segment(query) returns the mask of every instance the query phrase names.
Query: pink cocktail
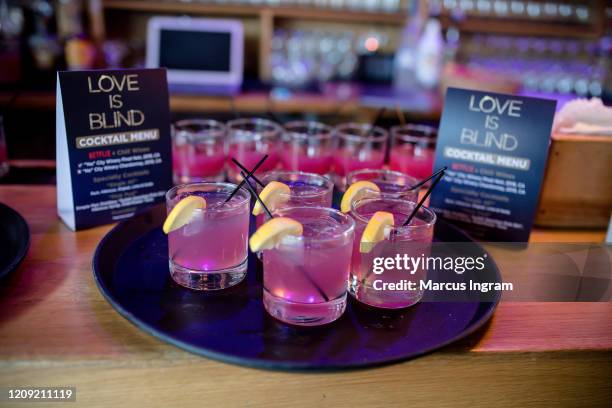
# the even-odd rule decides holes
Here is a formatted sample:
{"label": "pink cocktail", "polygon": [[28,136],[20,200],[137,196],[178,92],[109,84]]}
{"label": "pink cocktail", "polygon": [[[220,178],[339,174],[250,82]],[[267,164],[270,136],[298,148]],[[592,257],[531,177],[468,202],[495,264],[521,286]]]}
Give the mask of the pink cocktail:
{"label": "pink cocktail", "polygon": [[[293,171],[276,171],[267,173],[260,179],[264,186],[273,181],[281,182],[289,186],[291,192],[289,196],[284,198],[282,207],[290,207],[305,206],[312,207],[316,206],[323,207],[331,207],[333,198],[333,182],[329,179],[323,176],[317,174]],[[266,220],[268,215],[262,214],[257,217],[256,222],[257,228]],[[258,193],[264,188],[258,185],[258,186]],[[280,208],[270,208],[271,211],[275,210]]]}
{"label": "pink cocktail", "polygon": [[281,163],[284,170],[300,171],[324,175],[330,173],[333,159],[333,148],[332,143],[333,129],[326,125],[316,122],[307,122],[298,121],[285,124],[282,140],[282,147],[280,155]]}
{"label": "pink cocktail", "polygon": [[253,169],[258,162],[267,154],[269,156],[258,169],[255,174],[259,174],[276,169],[279,161],[279,144],[282,128],[277,124],[269,120],[258,118],[246,118],[233,120],[227,123],[227,127],[229,143],[227,162],[228,166],[228,176],[231,181],[236,182],[242,179],[240,175],[240,169],[231,161],[232,157],[238,161],[249,170]]}
{"label": "pink cocktail", "polygon": [[168,214],[180,200],[191,195],[202,196],[206,201],[206,209],[196,210],[190,222],[180,228],[169,233],[168,238],[170,271],[173,279],[180,285],[199,290],[213,290],[226,288],[238,284],[247,274],[247,245],[249,225],[249,206],[250,196],[248,191],[242,187],[227,203],[225,201],[237,186],[229,183],[195,183],[173,187],[166,195],[167,210]]}
{"label": "pink cocktail", "polygon": [[379,187],[380,192],[372,191],[366,195],[371,198],[385,197],[394,198],[399,198],[411,201],[416,201],[418,197],[418,188],[413,188],[418,182],[418,180],[405,174],[400,172],[382,169],[364,169],[349,173],[347,177],[347,187],[359,181],[371,181]]}
{"label": "pink cocktail", "polygon": [[[405,255],[411,258],[425,258],[430,254],[436,217],[434,212],[422,206],[408,226],[401,226],[415,207],[416,203],[394,198],[381,198],[379,199],[365,199],[354,202],[351,214],[356,223],[356,230],[348,292],[359,301],[370,306],[389,309],[405,308],[416,304],[423,297],[423,292],[420,288],[420,281],[427,278],[427,269],[420,263],[415,269],[412,262],[396,264],[382,270],[384,263],[377,260],[390,258],[396,260],[398,255],[403,259]],[[389,227],[385,234],[386,238],[372,247],[369,253],[360,252],[360,243],[363,232],[370,219],[378,211],[385,211],[394,215],[395,227]],[[408,282],[413,282],[413,289],[409,289]]]}
{"label": "pink cocktail", "polygon": [[353,171],[363,169],[379,169],[383,167],[384,163],[386,146],[388,138],[388,134],[384,129],[366,124],[347,123],[336,127],[336,144],[334,156],[334,169],[336,185],[342,190],[344,190],[346,181],[346,176]]}
{"label": "pink cocktail", "polygon": [[390,151],[390,168],[410,175],[420,179],[426,178],[433,173],[437,132],[435,128],[422,125],[404,125],[391,128],[392,144]]}
{"label": "pink cocktail", "polygon": [[212,120],[195,120],[184,120],[176,122],[173,127],[173,169],[175,183],[183,183],[205,181],[220,181],[224,180],[225,152],[225,127],[222,123]]}
{"label": "pink cocktail", "polygon": [[319,325],[331,322],[339,318],[345,310],[346,305],[347,281],[349,274],[354,234],[354,221],[349,217],[332,208],[312,207],[288,207],[274,212],[275,216],[289,217],[298,221],[303,225],[303,237],[286,237],[273,249],[265,250],[263,263],[264,305],[269,314],[284,322],[299,325]]}

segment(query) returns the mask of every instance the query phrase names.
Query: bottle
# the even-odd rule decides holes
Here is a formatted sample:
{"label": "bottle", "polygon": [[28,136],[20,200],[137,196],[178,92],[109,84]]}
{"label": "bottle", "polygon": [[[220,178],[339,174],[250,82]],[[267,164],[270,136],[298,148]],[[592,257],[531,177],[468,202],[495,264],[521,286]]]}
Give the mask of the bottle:
{"label": "bottle", "polygon": [[422,21],[418,8],[411,18],[407,22],[401,36],[400,44],[396,52],[394,60],[394,76],[393,78],[394,88],[398,90],[410,90],[416,88],[415,73],[417,54],[416,55],[418,42],[422,28]]}
{"label": "bottle", "polygon": [[444,54],[444,44],[440,22],[434,18],[430,18],[427,22],[422,36],[419,41],[417,49],[416,68],[415,72],[418,83],[424,87],[431,88],[437,86],[440,76]]}

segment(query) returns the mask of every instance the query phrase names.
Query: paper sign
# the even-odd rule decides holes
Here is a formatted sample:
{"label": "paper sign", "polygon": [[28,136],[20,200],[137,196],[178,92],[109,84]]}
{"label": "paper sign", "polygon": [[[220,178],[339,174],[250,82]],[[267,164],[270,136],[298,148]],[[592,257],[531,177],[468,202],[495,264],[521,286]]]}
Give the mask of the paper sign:
{"label": "paper sign", "polygon": [[524,242],[528,240],[535,214],[544,173],[556,101],[450,88],[446,95],[443,113],[440,125],[436,150],[435,168],[448,167],[447,173],[432,193],[430,205],[440,216],[458,224],[475,238],[490,241]]}
{"label": "paper sign", "polygon": [[58,212],[63,221],[73,230],[114,222],[128,218],[147,207],[164,200],[164,194],[172,185],[172,173],[169,103],[165,69],[139,69],[135,70],[111,70],[59,72],[57,78],[56,127],[57,193]]}

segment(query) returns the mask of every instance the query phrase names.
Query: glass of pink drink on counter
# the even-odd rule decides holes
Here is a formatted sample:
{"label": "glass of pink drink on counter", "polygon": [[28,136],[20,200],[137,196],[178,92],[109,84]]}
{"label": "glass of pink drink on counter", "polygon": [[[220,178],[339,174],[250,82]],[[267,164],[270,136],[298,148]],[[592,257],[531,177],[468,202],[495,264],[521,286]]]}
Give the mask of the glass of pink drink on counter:
{"label": "glass of pink drink on counter", "polygon": [[408,125],[396,126],[391,129],[391,138],[390,161],[389,165],[391,169],[402,172],[420,179],[426,178],[432,174],[435,156],[435,152],[437,135],[437,130],[431,126],[407,124]]}
{"label": "glass of pink drink on counter", "polygon": [[335,128],[336,139],[335,143],[334,164],[334,171],[335,175],[334,180],[340,190],[344,190],[346,186],[346,176],[353,171],[363,169],[380,169],[384,165],[386,145],[388,140],[388,133],[383,129],[379,127],[373,127],[369,124],[347,123],[339,125]]}
{"label": "glass of pink drink on counter", "polygon": [[282,133],[282,128],[274,122],[265,119],[257,118],[245,118],[228,121],[227,128],[229,144],[228,155],[228,176],[231,182],[236,182],[242,179],[240,175],[240,170],[231,160],[233,157],[248,169],[252,169],[267,153],[268,157],[258,169],[256,174],[261,174],[267,171],[273,170],[277,167],[279,160],[279,154],[278,150],[280,138]]}
{"label": "glass of pink drink on counter", "polygon": [[[289,196],[282,200],[284,203],[281,208],[287,207],[304,206],[310,206],[331,207],[333,198],[333,189],[334,185],[332,181],[326,177],[317,174],[294,171],[274,171],[265,174],[260,180],[264,186],[273,181],[281,182],[289,186],[291,192]],[[269,217],[264,213],[257,216],[256,222],[257,228]],[[263,187],[257,185],[258,193],[262,191]],[[276,210],[277,208],[270,210]]]}
{"label": "glass of pink drink on counter", "polygon": [[318,122],[294,121],[284,125],[284,132],[282,138],[282,148],[280,154],[281,163],[284,170],[300,171],[324,175],[330,173],[333,159],[333,148],[332,143],[333,129],[326,125]]}
{"label": "glass of pink drink on counter", "polygon": [[[374,199],[368,198],[354,202],[350,213],[356,224],[356,230],[349,284],[349,293],[359,301],[367,305],[379,308],[394,309],[409,307],[419,302],[423,295],[423,291],[419,289],[420,280],[426,280],[427,270],[423,267],[419,267],[414,270],[405,270],[403,263],[400,268],[393,267],[381,273],[374,273],[374,258],[394,258],[398,255],[419,258],[426,257],[430,254],[436,216],[434,212],[423,206],[419,210],[408,226],[402,226],[416,205],[416,203],[394,198],[383,198]],[[371,218],[378,211],[385,211],[394,215],[395,227],[388,227],[384,240],[375,244],[368,253],[360,253],[360,243],[363,232]],[[393,290],[384,284],[396,284],[405,282],[414,282],[416,290]]]}
{"label": "glass of pink drink on counter", "polygon": [[309,326],[325,324],[338,319],[346,309],[347,293],[347,281],[349,274],[354,235],[354,221],[348,216],[330,208],[316,207],[288,207],[274,212],[275,216],[291,218],[303,224],[303,237],[285,237],[274,249],[264,250],[263,271],[264,294],[263,299],[265,308],[270,315],[286,323]]}
{"label": "glass of pink drink on counter", "polygon": [[225,125],[215,120],[191,119],[178,121],[173,125],[173,164],[174,180],[176,184],[183,183],[205,181],[223,181],[225,177],[224,171],[225,159]]}
{"label": "glass of pink drink on counter", "polygon": [[399,198],[411,201],[417,201],[419,188],[413,190],[412,186],[418,183],[418,180],[403,173],[396,171],[381,169],[364,169],[351,172],[347,177],[347,187],[359,181],[371,181],[379,187],[380,192],[373,191],[367,196],[371,198],[376,198],[381,196],[393,198]]}
{"label": "glass of pink drink on counter", "polygon": [[202,182],[177,186],[168,191],[166,195],[167,212],[169,213],[180,200],[191,195],[202,196],[206,201],[206,208],[196,210],[190,222],[178,229],[170,232],[168,236],[170,274],[176,283],[189,288],[199,290],[216,290],[231,287],[243,280],[247,272],[247,244],[249,228],[249,213],[250,193],[242,187],[226,204],[225,201],[237,186],[229,183]]}

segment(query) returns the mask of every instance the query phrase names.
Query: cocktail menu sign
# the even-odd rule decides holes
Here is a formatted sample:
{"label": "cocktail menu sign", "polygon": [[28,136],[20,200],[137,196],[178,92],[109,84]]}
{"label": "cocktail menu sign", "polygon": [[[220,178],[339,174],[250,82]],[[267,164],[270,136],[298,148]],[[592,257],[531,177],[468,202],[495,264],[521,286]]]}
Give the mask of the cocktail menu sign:
{"label": "cocktail menu sign", "polygon": [[492,241],[527,242],[534,219],[545,168],[556,102],[549,100],[459,89],[449,88],[446,95],[444,108],[439,130],[436,152],[435,168],[448,167],[448,171],[432,194],[430,204],[440,216],[459,224],[475,238]]}
{"label": "cocktail menu sign", "polygon": [[172,185],[170,126],[168,94],[165,69],[140,69],[136,70],[116,70],[59,72],[57,79],[56,137],[58,213],[64,222],[73,230],[113,222],[130,217],[143,208],[163,200],[165,193]]}

